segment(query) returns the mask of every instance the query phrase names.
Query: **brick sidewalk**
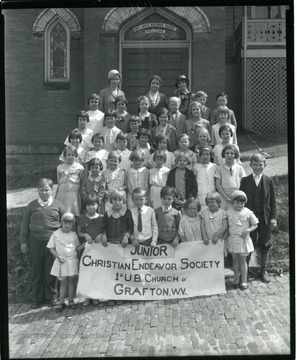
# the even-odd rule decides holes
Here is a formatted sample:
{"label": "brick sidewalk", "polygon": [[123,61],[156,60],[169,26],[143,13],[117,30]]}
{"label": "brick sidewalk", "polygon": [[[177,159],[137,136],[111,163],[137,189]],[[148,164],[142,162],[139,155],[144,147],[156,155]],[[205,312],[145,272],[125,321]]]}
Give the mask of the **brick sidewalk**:
{"label": "brick sidewalk", "polygon": [[30,304],[14,304],[9,306],[9,341],[11,358],[81,357],[136,356],[213,355],[231,355],[290,354],[289,273],[281,277],[271,277],[272,281],[268,285],[252,278],[248,290],[244,291],[232,289],[231,285],[227,283],[227,294],[175,300],[149,301],[125,301],[120,304],[116,302],[101,303],[97,307],[92,305],[84,309],[80,304],[76,310],[67,309],[58,314],[52,309],[46,307],[30,311]]}

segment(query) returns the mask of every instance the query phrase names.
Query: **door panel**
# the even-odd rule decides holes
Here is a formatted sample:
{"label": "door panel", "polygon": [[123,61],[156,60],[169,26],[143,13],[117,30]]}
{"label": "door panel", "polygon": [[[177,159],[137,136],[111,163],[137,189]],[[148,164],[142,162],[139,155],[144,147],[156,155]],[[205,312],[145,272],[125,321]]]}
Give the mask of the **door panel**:
{"label": "door panel", "polygon": [[122,88],[128,100],[128,111],[135,116],[137,113],[137,103],[136,99],[140,96],[148,92],[149,88],[148,82],[150,77],[155,74],[161,76],[163,83],[161,91],[169,97],[173,96],[175,80],[179,74],[183,74],[188,75],[188,48],[144,48],[138,49],[124,48],[123,51],[122,75],[123,79],[122,84]]}

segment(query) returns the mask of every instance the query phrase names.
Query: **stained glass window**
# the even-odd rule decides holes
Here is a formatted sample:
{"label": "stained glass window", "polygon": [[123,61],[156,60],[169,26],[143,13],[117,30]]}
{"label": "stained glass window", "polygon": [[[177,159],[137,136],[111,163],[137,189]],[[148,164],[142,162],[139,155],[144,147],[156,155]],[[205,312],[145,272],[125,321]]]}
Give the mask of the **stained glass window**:
{"label": "stained glass window", "polygon": [[63,25],[62,22],[57,19],[49,25],[46,32],[46,37],[45,72],[45,80],[47,85],[53,84],[58,84],[69,83],[70,77],[70,73],[69,69],[70,65],[70,46],[69,31],[66,25]]}

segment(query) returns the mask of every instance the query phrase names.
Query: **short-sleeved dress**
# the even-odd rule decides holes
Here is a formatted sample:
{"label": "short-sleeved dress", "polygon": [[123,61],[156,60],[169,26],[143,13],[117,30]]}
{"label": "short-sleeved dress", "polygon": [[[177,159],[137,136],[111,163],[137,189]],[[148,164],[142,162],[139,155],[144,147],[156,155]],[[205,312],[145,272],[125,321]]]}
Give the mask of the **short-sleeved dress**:
{"label": "short-sleeved dress", "polygon": [[53,264],[50,274],[57,277],[59,280],[63,280],[65,277],[76,276],[78,273],[78,261],[76,247],[80,244],[77,236],[75,232],[71,231],[67,233],[63,232],[61,228],[53,233],[48,241],[47,248],[51,249],[55,248],[57,253],[61,256],[65,258],[65,262],[61,264],[57,258],[56,258]]}
{"label": "short-sleeved dress", "polygon": [[56,199],[62,202],[66,209],[66,212],[70,212],[76,216],[80,215],[81,208],[81,204],[80,187],[81,179],[80,174],[84,171],[84,167],[80,164],[78,162],[74,162],[69,168],[65,163],[60,164],[57,168],[57,173],[60,174],[60,179],[56,195]]}
{"label": "short-sleeved dress", "polygon": [[216,165],[212,163],[207,163],[209,164],[198,164],[194,165],[193,170],[193,171],[196,176],[197,183],[198,189],[198,198],[201,205],[202,210],[206,208],[207,206],[205,202],[206,195],[210,192],[215,191],[215,174],[217,166]]}
{"label": "short-sleeved dress", "polygon": [[[217,168],[215,173],[215,177],[221,179],[221,185],[227,196],[230,197],[235,190],[239,190],[241,178],[246,176],[245,172],[242,166],[238,164],[233,164],[231,168],[225,164],[223,164]],[[222,196],[221,209],[226,210],[230,209],[232,206],[231,202],[226,201]]]}
{"label": "short-sleeved dress", "polygon": [[162,187],[166,186],[166,185],[168,174],[170,170],[168,167],[164,166],[160,168],[154,168],[150,170],[149,180],[150,188],[150,200],[153,208],[155,209],[161,206],[162,205],[161,201],[160,194]]}
{"label": "short-sleeved dress", "polygon": [[247,208],[243,208],[240,212],[236,211],[232,208],[227,211],[227,217],[229,226],[228,249],[229,253],[241,253],[248,254],[254,250],[253,243],[249,234],[247,236],[245,239],[242,239],[240,235],[245,230],[251,226],[258,224],[259,221],[252,211]]}
{"label": "short-sleeved dress", "polygon": [[201,230],[201,220],[199,214],[195,217],[190,217],[186,214],[182,216],[179,224],[179,228],[178,232],[180,236],[184,236],[186,240],[186,242],[201,241],[202,242],[203,240]]}
{"label": "short-sleeved dress", "polygon": [[208,209],[210,208],[207,208],[202,211],[201,212],[201,218],[204,219],[205,223],[205,228],[208,239],[212,239],[213,235],[223,226],[223,220],[227,218],[226,213],[223,209],[218,209],[218,211],[213,213]]}

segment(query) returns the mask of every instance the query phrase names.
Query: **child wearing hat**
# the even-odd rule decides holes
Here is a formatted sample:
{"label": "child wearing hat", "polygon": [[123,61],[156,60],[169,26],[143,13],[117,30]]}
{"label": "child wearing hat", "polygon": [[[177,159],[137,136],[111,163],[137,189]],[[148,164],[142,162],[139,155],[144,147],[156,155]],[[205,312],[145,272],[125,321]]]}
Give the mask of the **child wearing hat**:
{"label": "child wearing hat", "polygon": [[106,88],[101,90],[99,94],[101,101],[99,105],[99,110],[105,113],[110,109],[116,110],[115,104],[115,100],[118,96],[122,96],[125,97],[125,96],[124,92],[120,90],[121,75],[118,70],[111,70],[108,74],[108,78],[109,86]]}
{"label": "child wearing hat", "polygon": [[78,265],[77,248],[80,244],[76,233],[72,229],[76,219],[72,213],[66,212],[61,219],[61,227],[53,233],[48,242],[47,246],[55,258],[50,274],[57,277],[61,281],[60,290],[59,303],[56,312],[61,312],[65,307],[65,297],[67,288],[69,288],[69,308],[75,309],[77,305],[73,302],[75,294],[75,280],[78,273]]}
{"label": "child wearing hat", "polygon": [[[229,234],[227,248],[230,253],[231,252],[235,279],[234,284],[235,288],[241,287],[242,290],[247,289],[247,263],[246,259],[250,252],[254,251],[253,243],[249,234],[256,229],[259,221],[252,211],[245,207],[247,200],[246,194],[242,190],[237,190],[232,193],[231,198],[232,207],[226,212],[227,216]],[[240,273],[241,275],[241,282],[240,279]]]}
{"label": "child wearing hat", "polygon": [[189,107],[194,95],[193,93],[189,91],[188,86],[189,88],[189,79],[184,75],[179,75],[176,79],[175,87],[178,89],[174,91],[174,96],[175,96],[179,98],[181,102],[180,104],[179,111],[183,114],[188,118],[188,115]]}

